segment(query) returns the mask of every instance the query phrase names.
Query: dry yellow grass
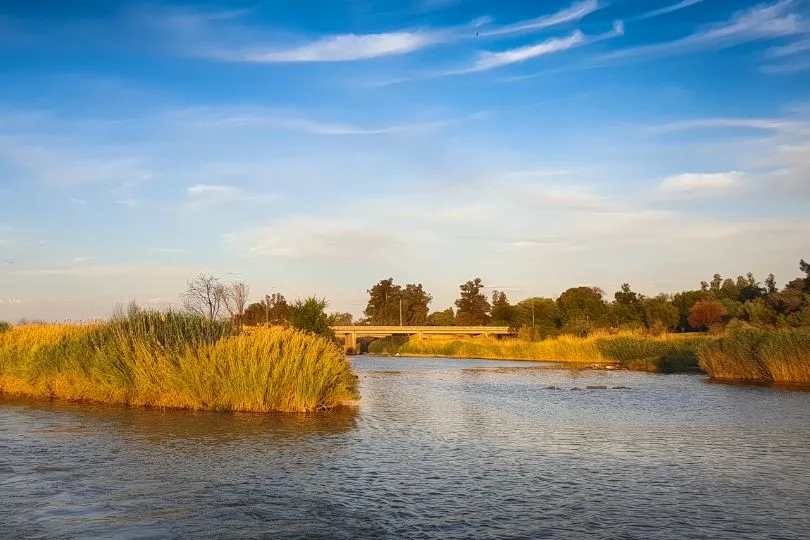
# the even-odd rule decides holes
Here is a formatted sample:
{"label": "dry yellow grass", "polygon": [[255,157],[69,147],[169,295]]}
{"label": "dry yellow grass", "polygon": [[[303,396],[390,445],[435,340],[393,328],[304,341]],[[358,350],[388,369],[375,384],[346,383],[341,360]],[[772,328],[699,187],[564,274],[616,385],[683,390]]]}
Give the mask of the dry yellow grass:
{"label": "dry yellow grass", "polygon": [[410,340],[399,349],[400,354],[497,359],[535,360],[574,363],[618,363],[640,369],[658,369],[661,360],[678,356],[688,367],[695,368],[697,364],[696,351],[700,343],[708,338],[704,336],[686,336],[674,334],[655,336],[639,331],[624,331],[619,333],[595,332],[587,337],[565,335],[540,341],[531,342],[514,339],[483,338]]}
{"label": "dry yellow grass", "polygon": [[329,408],[356,399],[355,377],[341,349],[331,341],[291,329],[278,327],[257,329],[249,334],[231,335],[227,332],[198,332],[199,327],[185,316],[177,315],[168,320],[147,314],[140,319],[90,325],[28,325],[13,327],[0,335],[0,391],[23,395],[130,405],[207,410],[255,412],[304,412]]}

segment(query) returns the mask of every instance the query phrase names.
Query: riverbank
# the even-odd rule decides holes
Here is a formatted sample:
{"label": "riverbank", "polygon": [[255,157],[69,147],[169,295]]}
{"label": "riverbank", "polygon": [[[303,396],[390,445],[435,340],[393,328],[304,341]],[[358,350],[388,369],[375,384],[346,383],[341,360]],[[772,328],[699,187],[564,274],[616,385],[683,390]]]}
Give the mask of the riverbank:
{"label": "riverbank", "polygon": [[408,340],[392,352],[407,356],[438,356],[458,358],[476,358],[506,360],[529,360],[559,362],[573,364],[613,365],[632,370],[669,373],[701,371],[698,362],[698,350],[706,343],[716,339],[702,334],[667,334],[656,336],[634,332],[595,333],[587,337],[578,337],[567,335],[540,341],[531,342],[513,339],[479,338],[440,340]]}
{"label": "riverbank", "polygon": [[250,333],[240,333],[230,323],[175,313],[143,313],[90,325],[61,325],[37,324],[16,326],[0,333],[0,391],[8,394],[137,406],[241,412],[307,412],[331,408],[357,399],[356,379],[344,354],[332,341],[288,328],[276,327],[257,329]]}

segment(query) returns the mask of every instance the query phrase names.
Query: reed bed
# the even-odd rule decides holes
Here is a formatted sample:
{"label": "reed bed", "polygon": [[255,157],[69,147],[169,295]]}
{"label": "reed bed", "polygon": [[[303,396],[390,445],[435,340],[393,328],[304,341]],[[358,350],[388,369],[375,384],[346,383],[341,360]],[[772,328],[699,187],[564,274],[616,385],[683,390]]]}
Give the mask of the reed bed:
{"label": "reed bed", "polygon": [[701,350],[699,356],[701,366],[713,379],[759,381],[792,384],[810,384],[810,327],[771,330],[762,329],[743,324],[736,324],[711,345]]}
{"label": "reed bed", "polygon": [[357,398],[355,377],[341,349],[332,341],[288,328],[276,327],[256,329],[248,335],[240,333],[228,323],[181,314],[141,313],[133,316],[116,318],[106,323],[86,325],[29,325],[15,326],[0,334],[0,392],[40,397],[130,405],[205,410],[251,412],[306,412],[330,408]]}
{"label": "reed bed", "polygon": [[410,340],[398,349],[401,354],[433,356],[550,361],[570,363],[618,364],[631,369],[672,372],[698,370],[697,351],[702,343],[710,338],[701,335],[686,337],[670,334],[655,336],[635,331],[628,331],[615,334],[597,332],[587,337],[565,335],[555,338],[532,342],[510,339],[483,338]]}

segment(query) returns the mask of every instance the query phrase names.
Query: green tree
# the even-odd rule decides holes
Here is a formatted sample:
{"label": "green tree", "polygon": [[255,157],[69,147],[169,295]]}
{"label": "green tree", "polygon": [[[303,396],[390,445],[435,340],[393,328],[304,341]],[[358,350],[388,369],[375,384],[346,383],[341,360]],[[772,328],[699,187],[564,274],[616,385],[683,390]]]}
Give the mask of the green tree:
{"label": "green tree", "polygon": [[427,325],[434,326],[454,326],[455,315],[452,306],[443,311],[439,311],[431,313],[427,318]]}
{"label": "green tree", "polygon": [[426,292],[421,284],[407,284],[404,289],[399,285],[395,284],[392,277],[381,281],[368,290],[369,300],[364,313],[369,323],[373,325],[421,325],[426,323],[432,296]]}
{"label": "green tree", "polygon": [[519,327],[518,314],[516,308],[509,303],[505,292],[495,290],[492,295],[491,310],[491,324],[497,326],[508,326],[514,328]]}
{"label": "green tree", "polygon": [[353,317],[351,313],[345,312],[331,312],[328,317],[328,326],[348,326],[352,325],[353,321]]}
{"label": "green tree", "polygon": [[642,306],[643,297],[632,291],[629,284],[626,283],[621,286],[621,290],[614,294],[614,301],[611,307],[611,323],[615,326],[640,326],[644,320],[644,314]]}
{"label": "green tree", "polygon": [[585,326],[591,327],[603,318],[608,312],[608,306],[603,299],[604,291],[597,287],[580,286],[566,289],[556,301],[562,314],[563,324],[570,327],[576,322],[576,330],[572,332],[580,334]]}
{"label": "green tree", "polygon": [[425,291],[421,283],[419,284],[407,284],[402,292],[403,310],[404,325],[415,326],[426,324],[429,311],[429,305],[432,301],[432,296]]}
{"label": "green tree", "polygon": [[329,327],[328,321],[328,317],[325,310],[329,303],[324,299],[319,299],[313,296],[304,300],[298,299],[290,308],[290,321],[293,327],[299,330],[320,335],[325,337],[334,338],[334,334]]}
{"label": "green tree", "polygon": [[400,302],[402,295],[402,288],[394,283],[393,277],[382,280],[367,291],[369,294],[369,300],[364,313],[367,319],[371,325],[398,325],[400,321]]}
{"label": "green tree", "polygon": [[651,298],[645,298],[642,305],[645,326],[649,329],[654,329],[659,328],[667,330],[671,330],[677,327],[680,318],[678,309],[667,295],[663,293]]}
{"label": "green tree", "polygon": [[455,323],[457,325],[483,325],[487,324],[491,307],[486,297],[481,291],[484,287],[481,278],[476,278],[459,286],[461,290],[460,298],[454,302],[458,310]]}
{"label": "green tree", "polygon": [[800,270],[806,274],[806,276],[804,279],[804,288],[805,292],[810,292],[810,264],[803,259],[801,259],[799,264]]}
{"label": "green tree", "polygon": [[777,293],[778,291],[774,274],[770,273],[765,281],[766,293],[769,295]]}
{"label": "green tree", "polygon": [[519,326],[533,330],[531,333],[532,338],[544,338],[557,335],[562,324],[562,315],[558,305],[553,299],[538,297],[524,299],[515,306]]}

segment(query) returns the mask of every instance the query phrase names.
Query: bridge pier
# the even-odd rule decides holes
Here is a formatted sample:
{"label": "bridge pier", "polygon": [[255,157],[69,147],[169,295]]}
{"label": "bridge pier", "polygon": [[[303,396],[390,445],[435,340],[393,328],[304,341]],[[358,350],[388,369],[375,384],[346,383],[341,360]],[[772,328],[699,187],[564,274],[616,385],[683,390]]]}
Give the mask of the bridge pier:
{"label": "bridge pier", "polygon": [[347,355],[352,355],[360,353],[358,345],[357,336],[356,332],[349,332],[344,334],[344,350]]}

